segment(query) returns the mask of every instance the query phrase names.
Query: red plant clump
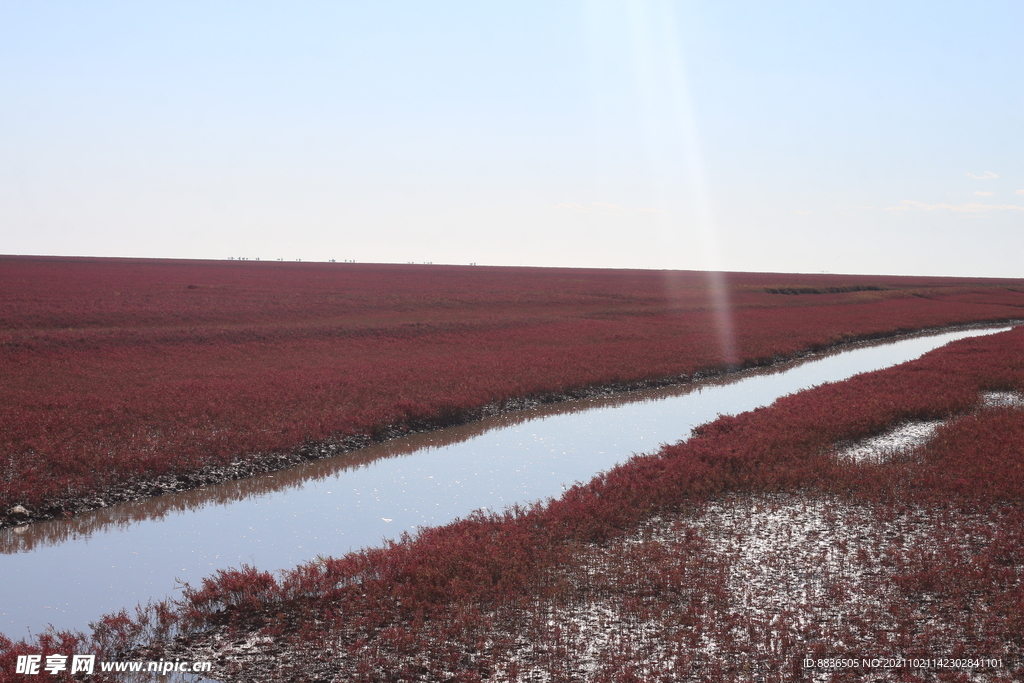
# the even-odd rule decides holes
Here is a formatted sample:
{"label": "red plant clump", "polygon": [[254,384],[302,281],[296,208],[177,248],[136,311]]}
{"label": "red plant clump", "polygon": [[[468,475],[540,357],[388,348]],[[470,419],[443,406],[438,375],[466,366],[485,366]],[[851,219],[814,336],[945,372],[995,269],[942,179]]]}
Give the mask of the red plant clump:
{"label": "red plant clump", "polygon": [[0,516],[18,504],[41,516],[70,513],[74,501],[127,484],[175,474],[179,488],[198,484],[189,478],[207,467],[295,451],[304,444],[331,442],[353,435],[384,436],[390,427],[435,426],[464,419],[480,407],[531,396],[552,396],[605,384],[626,385],[768,362],[841,342],[922,328],[1015,318],[1024,306],[1024,289],[1018,281],[823,275],[727,274],[728,326],[722,328],[706,274],[681,272],[57,258],[0,256]]}
{"label": "red plant clump", "polygon": [[[221,675],[231,680],[476,681],[496,680],[713,681],[865,680],[1018,681],[1024,670],[1024,409],[1014,404],[989,407],[978,397],[990,391],[1024,395],[1024,328],[963,340],[908,363],[781,398],[769,407],[713,421],[689,440],[631,460],[548,503],[465,519],[381,547],[305,565],[276,577],[252,568],[222,571],[187,592],[181,603],[143,610],[118,631],[100,625],[102,651],[219,657]],[[945,420],[932,441],[867,462],[845,458],[843,446],[910,421]],[[904,669],[807,670],[805,663],[847,657],[904,661]],[[996,659],[981,669],[906,665],[937,658]]]}

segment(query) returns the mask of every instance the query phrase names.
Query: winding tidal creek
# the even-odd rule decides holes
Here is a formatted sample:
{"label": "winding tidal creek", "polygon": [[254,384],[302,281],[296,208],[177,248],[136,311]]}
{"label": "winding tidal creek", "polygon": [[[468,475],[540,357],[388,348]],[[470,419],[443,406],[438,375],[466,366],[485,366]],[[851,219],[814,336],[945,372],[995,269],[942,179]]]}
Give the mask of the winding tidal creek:
{"label": "winding tidal creek", "polygon": [[418,527],[444,524],[479,509],[502,510],[505,506],[556,497],[575,482],[583,482],[636,454],[656,451],[660,445],[688,438],[693,428],[723,415],[748,411],[805,388],[902,363],[957,339],[1007,330],[1003,327],[963,330],[850,349],[762,371],[746,371],[718,380],[543,406],[448,429],[400,438],[372,447],[276,473],[97,510],[66,520],[46,521],[0,532],[0,632],[15,639],[40,632],[48,627],[83,629],[102,615],[154,599],[178,595],[183,582],[195,585],[218,569],[248,564],[268,571],[289,568],[322,555],[338,555],[395,538]]}

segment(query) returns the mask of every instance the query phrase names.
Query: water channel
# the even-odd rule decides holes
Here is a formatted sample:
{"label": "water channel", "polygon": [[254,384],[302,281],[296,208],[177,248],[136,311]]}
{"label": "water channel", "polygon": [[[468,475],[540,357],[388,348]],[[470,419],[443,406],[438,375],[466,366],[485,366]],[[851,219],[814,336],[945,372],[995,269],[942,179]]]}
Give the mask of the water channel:
{"label": "water channel", "polygon": [[216,570],[246,564],[269,570],[288,568],[323,555],[339,555],[414,531],[418,526],[443,524],[478,509],[491,509],[558,496],[564,489],[630,458],[688,437],[692,428],[724,414],[734,414],[770,404],[782,395],[904,362],[957,339],[1003,331],[1004,327],[957,331],[856,348],[763,371],[743,372],[724,380],[544,406],[431,433],[415,435],[277,473],[106,508],[65,520],[45,522],[0,532],[0,631],[13,639],[40,632],[48,626],[83,629],[100,615],[179,592],[182,582],[196,584]]}

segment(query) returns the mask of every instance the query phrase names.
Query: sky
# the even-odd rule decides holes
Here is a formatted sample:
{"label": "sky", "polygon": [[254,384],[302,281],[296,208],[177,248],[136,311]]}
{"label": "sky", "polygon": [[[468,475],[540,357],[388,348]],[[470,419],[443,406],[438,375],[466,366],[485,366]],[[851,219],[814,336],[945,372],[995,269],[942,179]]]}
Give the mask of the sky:
{"label": "sky", "polygon": [[188,2],[72,2],[3,0],[0,4],[0,250],[2,254],[337,261],[1012,277],[1024,277],[1024,6],[1014,1],[702,2]]}

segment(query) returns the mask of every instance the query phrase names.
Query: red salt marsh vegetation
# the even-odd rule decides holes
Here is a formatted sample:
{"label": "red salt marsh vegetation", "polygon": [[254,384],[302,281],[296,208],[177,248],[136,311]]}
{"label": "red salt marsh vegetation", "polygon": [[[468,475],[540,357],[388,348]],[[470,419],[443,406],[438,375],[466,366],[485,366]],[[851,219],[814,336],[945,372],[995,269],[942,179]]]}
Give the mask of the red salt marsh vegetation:
{"label": "red salt marsh vegetation", "polygon": [[[1018,406],[1024,385],[1024,332],[1016,331],[958,342],[912,363],[783,398],[769,408],[718,419],[689,441],[633,460],[548,504],[455,522],[387,547],[314,563],[278,577],[255,569],[224,570],[189,592],[182,603],[106,618],[89,637],[53,633],[32,644],[3,643],[0,671],[10,673],[17,653],[94,650],[115,657],[134,647],[157,647],[147,657],[213,658],[230,680],[797,680],[857,680],[865,671],[803,672],[802,658],[980,656],[1000,657],[1005,665],[979,674],[982,680],[1015,680],[1020,653],[1024,608],[1021,499],[1024,492],[1024,412]],[[943,421],[930,442],[860,460],[848,456],[852,446],[901,426]],[[963,680],[963,670],[872,672],[884,680]]]}
{"label": "red salt marsh vegetation", "polygon": [[[620,388],[685,379],[739,365],[758,365],[854,339],[880,337],[922,328],[1017,318],[1024,309],[1024,285],[1019,281],[824,275],[726,274],[724,295],[712,292],[705,273],[679,272],[291,263],[0,257],[0,454],[0,524],[42,518],[280,466],[407,429],[450,424],[530,398],[552,399],[601,386]],[[714,301],[728,301],[728,315],[716,311]]]}
{"label": "red salt marsh vegetation", "polygon": [[[235,681],[860,681],[1015,681],[1024,673],[1024,328],[955,342],[915,361],[781,398],[771,406],[708,423],[692,439],[637,458],[570,490],[558,500],[492,515],[479,514],[381,548],[321,560],[277,576],[251,568],[221,571],[187,592],[182,601],[103,619],[89,637],[50,633],[50,642],[9,644],[0,658],[0,670],[11,670],[15,654],[78,646],[116,657],[134,649],[134,658],[210,659],[217,663],[216,679]],[[855,459],[851,447],[910,423],[943,422],[928,441]],[[813,662],[847,658],[903,662],[903,669],[804,667],[808,657]],[[939,658],[969,662],[945,669],[928,663]]]}

